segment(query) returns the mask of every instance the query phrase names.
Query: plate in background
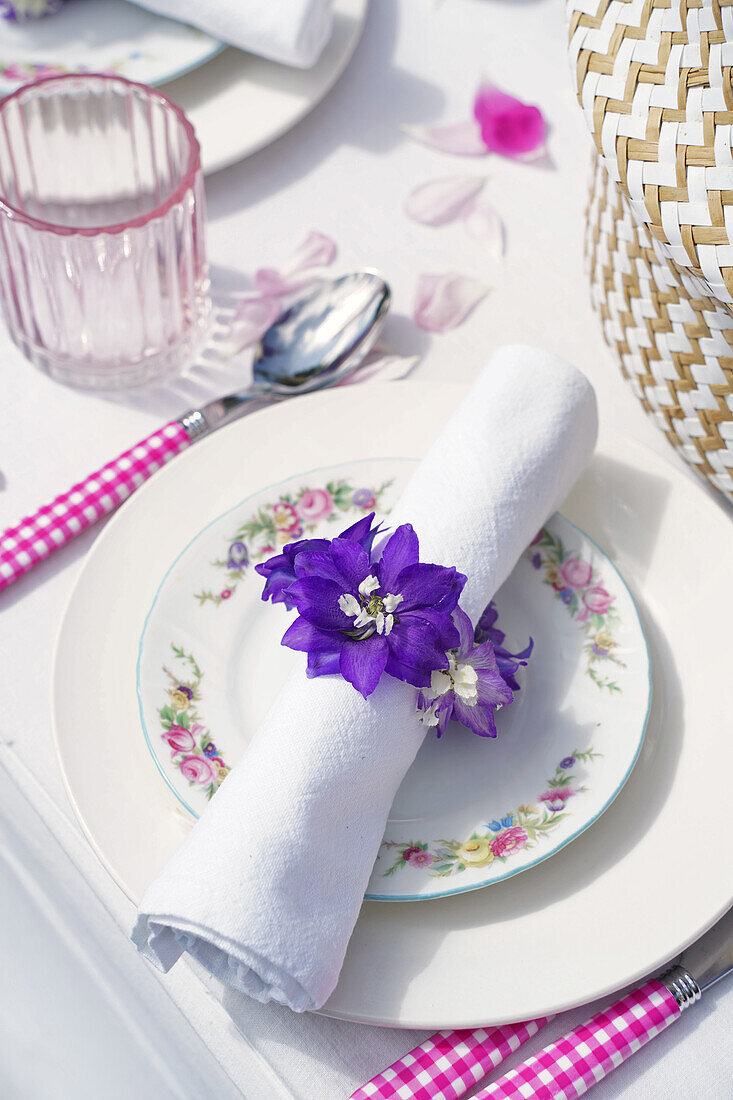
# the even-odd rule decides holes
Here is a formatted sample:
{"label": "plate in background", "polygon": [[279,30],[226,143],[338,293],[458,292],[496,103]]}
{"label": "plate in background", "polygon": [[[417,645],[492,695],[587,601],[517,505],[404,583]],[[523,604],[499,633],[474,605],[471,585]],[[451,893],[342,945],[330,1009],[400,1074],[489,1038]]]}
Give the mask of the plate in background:
{"label": "plate in background", "polygon": [[224,48],[222,43],[201,31],[151,13],[124,0],[70,0],[56,13],[46,18],[18,23],[0,19],[0,95],[6,95],[21,85],[40,78],[71,72],[112,73],[147,84],[160,84],[173,79],[205,63]]}
{"label": "plate in background", "polygon": [[203,170],[208,175],[247,157],[271,143],[293,127],[321,102],[345,70],[359,42],[367,16],[369,0],[334,0],[334,28],[332,36],[316,66],[305,70],[279,64],[230,48],[225,50],[204,67],[188,74],[166,87],[166,93],[180,105],[192,122],[201,145]]}

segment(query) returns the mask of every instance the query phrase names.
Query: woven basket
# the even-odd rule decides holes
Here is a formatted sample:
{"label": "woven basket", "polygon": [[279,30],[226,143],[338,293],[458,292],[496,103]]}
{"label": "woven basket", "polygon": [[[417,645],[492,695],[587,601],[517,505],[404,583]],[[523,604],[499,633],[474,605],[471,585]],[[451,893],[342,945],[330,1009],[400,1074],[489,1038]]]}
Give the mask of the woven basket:
{"label": "woven basket", "polygon": [[570,53],[580,101],[597,149],[589,212],[586,246],[594,303],[602,320],[605,337],[643,405],[683,456],[719,490],[733,499],[733,109],[733,5],[715,0],[585,0],[569,0]]}

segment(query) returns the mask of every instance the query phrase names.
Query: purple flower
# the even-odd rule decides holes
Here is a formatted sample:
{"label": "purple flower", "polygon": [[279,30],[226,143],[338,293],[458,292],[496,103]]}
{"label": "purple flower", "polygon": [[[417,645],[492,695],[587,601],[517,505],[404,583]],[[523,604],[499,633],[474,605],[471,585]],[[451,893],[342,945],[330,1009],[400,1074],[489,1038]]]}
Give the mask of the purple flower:
{"label": "purple flower", "polygon": [[369,489],[365,488],[361,488],[354,491],[352,498],[353,505],[364,509],[369,509],[374,507],[375,503],[375,498],[373,492]]}
{"label": "purple flower", "polygon": [[[302,552],[327,551],[331,544],[330,540],[322,538],[302,540],[286,544],[280,553],[255,566],[255,571],[266,579],[261,598],[265,601],[269,599],[274,603],[283,602],[288,610],[294,606],[294,601],[288,596],[286,591],[296,580],[295,560]],[[375,539],[381,531],[381,525],[373,526],[374,513],[372,512],[341,533],[339,538],[354,541],[370,554]]]}
{"label": "purple flower", "polygon": [[514,691],[520,691],[520,686],[516,679],[515,675],[520,666],[526,666],[533,649],[533,640],[530,636],[528,647],[516,654],[510,653],[504,646],[505,634],[495,626],[498,612],[494,604],[490,602],[480,617],[476,626],[474,636],[476,643],[482,643],[488,640],[492,643],[498,667],[507,685]]}
{"label": "purple flower", "polygon": [[575,766],[576,761],[574,756],[570,756],[563,758],[560,762],[560,768],[564,770],[570,769]]}
{"label": "purple flower", "polygon": [[203,752],[205,756],[210,757],[216,757],[218,753],[218,749],[213,741],[211,741],[203,747]]}
{"label": "purple flower", "polygon": [[453,621],[459,635],[459,645],[447,655],[449,668],[433,671],[429,687],[422,689],[418,696],[418,710],[422,715],[421,719],[426,725],[435,727],[437,736],[441,737],[451,716],[480,736],[497,737],[494,716],[495,710],[512,701],[513,693],[500,672],[491,641],[475,644],[473,628],[469,618],[459,607],[453,612]]}
{"label": "purple flower", "polygon": [[[286,592],[300,614],[283,637],[282,644],[324,660],[331,671],[337,654],[339,673],[366,698],[374,691],[383,673],[420,687],[428,686],[432,672],[448,665],[446,651],[459,646],[459,633],[451,618],[466,580],[456,569],[420,562],[418,537],[410,524],[401,525],[388,540],[378,561],[373,562],[361,541],[352,536],[364,521],[332,541],[327,549],[301,550],[293,560],[297,579]],[[320,674],[313,671],[312,659],[309,670],[311,675]],[[363,529],[368,541],[370,527]]]}
{"label": "purple flower", "polygon": [[531,563],[534,569],[538,570],[541,568],[542,562],[541,556],[539,552],[535,552],[531,559]]}
{"label": "purple flower", "polygon": [[249,555],[247,545],[242,541],[236,540],[230,545],[228,553],[227,566],[230,571],[239,571],[245,569],[249,562]]}
{"label": "purple flower", "polygon": [[474,633],[474,638],[477,643],[482,643],[489,639],[495,648],[502,645],[505,639],[505,634],[495,626],[498,615],[498,611],[492,600],[483,611],[476,625]]}

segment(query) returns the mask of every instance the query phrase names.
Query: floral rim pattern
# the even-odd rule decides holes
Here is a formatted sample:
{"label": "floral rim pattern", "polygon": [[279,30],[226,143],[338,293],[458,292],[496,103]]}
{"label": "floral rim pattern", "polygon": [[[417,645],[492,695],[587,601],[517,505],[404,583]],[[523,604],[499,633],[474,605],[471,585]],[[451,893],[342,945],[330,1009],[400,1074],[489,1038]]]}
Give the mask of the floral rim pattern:
{"label": "floral rim pattern", "polygon": [[[66,64],[54,61],[36,62],[28,59],[14,60],[0,58],[0,79],[16,86],[21,86],[45,78],[87,72],[109,76],[128,76],[128,67],[132,66],[132,78],[136,76],[135,67],[142,63],[159,63],[162,59],[158,53],[150,53],[134,47],[122,57],[109,60],[103,65]],[[182,24],[183,29],[193,38],[209,38],[204,33],[196,28]],[[178,74],[172,73],[169,79]]]}
{"label": "floral rim pattern", "polygon": [[579,764],[587,766],[602,755],[589,747],[583,751],[575,750],[559,762],[544,791],[537,796],[537,805],[522,805],[498,818],[492,818],[481,830],[475,830],[466,840],[411,841],[407,842],[383,841],[381,847],[397,851],[397,858],[381,877],[390,877],[408,866],[426,872],[430,877],[441,878],[454,876],[473,868],[484,868],[495,862],[504,864],[520,851],[533,848],[570,815],[567,801],[588,788],[580,785],[573,771]]}
{"label": "floral rim pattern", "polygon": [[169,684],[166,692],[168,700],[158,711],[162,731],[161,738],[170,748],[172,762],[191,787],[204,794],[210,800],[230,771],[198,712],[197,705],[201,698],[200,686],[203,674],[192,654],[186,653],[181,647],[171,644],[173,655],[188,676],[178,676],[164,665],[163,670]]}
{"label": "floral rim pattern", "polygon": [[605,587],[599,574],[592,564],[564,545],[560,537],[544,526],[535,538],[527,552],[534,568],[543,572],[544,583],[552,587],[557,598],[565,604],[571,617],[578,623],[588,639],[584,648],[586,655],[586,674],[599,688],[608,690],[613,695],[623,691],[616,680],[600,671],[597,666],[609,663],[625,669],[625,663],[613,652],[617,645],[616,634],[620,621],[614,597]]}
{"label": "floral rim pattern", "polygon": [[277,552],[284,544],[311,535],[321,523],[338,523],[349,514],[364,515],[372,511],[385,512],[381,500],[395,480],[391,479],[376,487],[360,487],[344,479],[328,480],[324,486],[303,486],[296,492],[283,492],[273,502],[259,506],[256,511],[240,524],[231,536],[225,555],[209,563],[224,574],[224,585],[220,590],[202,589],[194,594],[200,605],[211,602],[218,607],[233,596],[250,565],[255,564]]}

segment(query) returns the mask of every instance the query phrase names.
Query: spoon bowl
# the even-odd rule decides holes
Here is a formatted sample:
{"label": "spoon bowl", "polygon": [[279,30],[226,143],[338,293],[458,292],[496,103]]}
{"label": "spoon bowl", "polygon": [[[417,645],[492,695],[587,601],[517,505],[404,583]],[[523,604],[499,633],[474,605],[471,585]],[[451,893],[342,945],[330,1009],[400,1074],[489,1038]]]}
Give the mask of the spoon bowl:
{"label": "spoon bowl", "polygon": [[193,441],[263,405],[335,384],[355,371],[376,342],[383,327],[391,301],[391,292],[386,282],[375,272],[366,270],[320,282],[304,291],[266,330],[255,350],[252,386],[214,400],[200,409],[190,411],[180,421],[189,438]]}
{"label": "spoon bowl", "polygon": [[254,385],[285,395],[292,395],[294,391],[304,392],[330,385],[352,372],[375,344],[385,321],[391,298],[389,287],[376,272],[362,271],[315,284],[289,306],[264,334],[256,350],[253,371]]}

